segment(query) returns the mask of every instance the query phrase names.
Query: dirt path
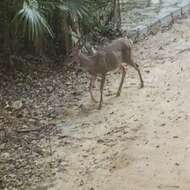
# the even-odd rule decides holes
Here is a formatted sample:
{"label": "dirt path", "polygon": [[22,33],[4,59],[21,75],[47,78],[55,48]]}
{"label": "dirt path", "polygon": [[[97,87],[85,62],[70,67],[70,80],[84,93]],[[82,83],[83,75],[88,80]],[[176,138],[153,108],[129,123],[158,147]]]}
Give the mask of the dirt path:
{"label": "dirt path", "polygon": [[147,40],[141,43],[137,44],[135,56],[142,66],[145,83],[145,89],[138,89],[138,78],[136,72],[130,67],[127,79],[121,97],[117,98],[113,97],[121,77],[119,74],[111,74],[107,83],[105,93],[105,101],[102,111],[95,110],[96,105],[92,105],[89,100],[89,96],[87,92],[85,97],[81,97],[85,111],[78,108],[68,108],[69,115],[64,122],[59,124],[63,131],[54,142],[53,150],[55,151],[53,158],[60,159],[60,162],[55,173],[55,179],[51,184],[48,189],[53,190],[139,190],[154,190],[158,189],[169,190],[177,189],[184,190],[190,190],[190,91],[190,19],[180,21],[169,31],[152,36]]}

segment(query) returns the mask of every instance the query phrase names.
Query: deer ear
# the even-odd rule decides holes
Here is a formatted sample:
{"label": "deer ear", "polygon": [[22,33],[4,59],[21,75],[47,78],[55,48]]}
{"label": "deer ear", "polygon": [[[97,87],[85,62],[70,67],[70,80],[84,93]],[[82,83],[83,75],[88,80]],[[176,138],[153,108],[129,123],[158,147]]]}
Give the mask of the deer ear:
{"label": "deer ear", "polygon": [[75,47],[79,48],[80,46],[81,39],[80,39],[76,42]]}
{"label": "deer ear", "polygon": [[85,40],[81,40],[81,38],[77,41],[76,46],[77,47],[79,48],[77,49],[82,49],[85,45]]}

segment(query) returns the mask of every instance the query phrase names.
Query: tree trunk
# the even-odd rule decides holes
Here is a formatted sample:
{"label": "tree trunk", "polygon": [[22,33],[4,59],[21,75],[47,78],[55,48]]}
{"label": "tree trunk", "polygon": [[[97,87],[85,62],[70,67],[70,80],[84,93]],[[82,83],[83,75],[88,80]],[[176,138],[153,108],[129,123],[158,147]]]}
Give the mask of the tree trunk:
{"label": "tree trunk", "polygon": [[112,22],[114,23],[114,27],[116,28],[120,28],[121,24],[121,15],[120,4],[120,0],[113,0],[113,15]]}

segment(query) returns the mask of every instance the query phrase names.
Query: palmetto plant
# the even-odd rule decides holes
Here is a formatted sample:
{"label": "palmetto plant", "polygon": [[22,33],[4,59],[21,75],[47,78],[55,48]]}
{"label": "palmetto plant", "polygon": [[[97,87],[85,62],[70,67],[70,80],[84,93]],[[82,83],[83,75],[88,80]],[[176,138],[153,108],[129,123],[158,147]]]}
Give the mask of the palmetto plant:
{"label": "palmetto plant", "polygon": [[64,53],[68,53],[72,45],[76,38],[94,31],[96,27],[100,25],[105,24],[111,14],[115,0],[1,0],[0,5],[0,39],[3,43],[3,51],[11,52],[18,48],[18,44],[23,43],[29,43],[37,48],[46,39],[52,39],[51,41],[55,42],[56,40],[60,40],[60,43],[62,43],[65,50]]}
{"label": "palmetto plant", "polygon": [[53,37],[53,32],[51,28],[48,23],[46,16],[49,16],[47,15],[46,14],[46,10],[48,11],[47,7],[46,2],[34,0],[24,0],[22,4],[22,8],[19,10],[18,11],[12,21],[16,26],[17,28],[20,27],[21,27],[24,34],[31,40],[38,40],[43,37],[44,33],[48,32],[47,33],[52,37]]}

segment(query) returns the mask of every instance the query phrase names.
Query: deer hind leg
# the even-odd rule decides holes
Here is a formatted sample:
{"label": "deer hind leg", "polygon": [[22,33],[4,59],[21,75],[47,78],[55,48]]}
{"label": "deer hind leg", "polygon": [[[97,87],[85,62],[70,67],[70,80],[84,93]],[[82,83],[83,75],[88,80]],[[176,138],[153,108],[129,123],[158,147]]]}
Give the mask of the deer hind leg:
{"label": "deer hind leg", "polygon": [[130,65],[133,67],[134,67],[134,68],[138,73],[141,84],[141,86],[139,87],[143,88],[144,86],[144,82],[142,78],[142,77],[138,64],[137,64],[132,61]]}
{"label": "deer hind leg", "polygon": [[116,95],[117,97],[120,96],[123,84],[126,74],[127,67],[125,64],[125,66],[121,64],[120,67],[122,70],[122,76],[121,81],[119,87],[119,88]]}
{"label": "deer hind leg", "polygon": [[92,90],[95,85],[96,77],[96,75],[92,75],[90,81],[89,89],[91,100],[96,103],[97,103],[97,100],[94,98]]}
{"label": "deer hind leg", "polygon": [[143,88],[144,86],[144,82],[142,78],[142,77],[138,64],[135,63],[132,56],[131,52],[131,48],[129,49],[127,49],[129,50],[122,53],[123,54],[123,58],[127,64],[133,66],[131,67],[135,67],[134,68],[138,73],[141,84],[141,86],[139,87]]}
{"label": "deer hind leg", "polygon": [[105,75],[102,75],[101,83],[100,88],[100,100],[98,109],[100,110],[102,108],[103,96],[103,90],[105,82]]}

